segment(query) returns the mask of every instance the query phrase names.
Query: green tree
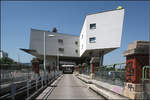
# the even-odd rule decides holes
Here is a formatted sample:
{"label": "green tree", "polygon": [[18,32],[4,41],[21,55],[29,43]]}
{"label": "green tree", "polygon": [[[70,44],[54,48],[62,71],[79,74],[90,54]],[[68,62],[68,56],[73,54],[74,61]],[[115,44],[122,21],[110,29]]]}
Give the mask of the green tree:
{"label": "green tree", "polygon": [[14,62],[11,58],[5,57],[4,57],[0,59],[0,64],[13,64]]}

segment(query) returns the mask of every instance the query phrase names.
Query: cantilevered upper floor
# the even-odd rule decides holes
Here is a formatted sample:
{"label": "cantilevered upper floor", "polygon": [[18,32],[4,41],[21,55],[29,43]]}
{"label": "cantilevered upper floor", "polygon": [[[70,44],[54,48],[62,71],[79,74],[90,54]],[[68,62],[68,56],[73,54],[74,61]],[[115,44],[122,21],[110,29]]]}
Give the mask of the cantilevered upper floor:
{"label": "cantilevered upper floor", "polygon": [[80,56],[89,56],[89,52],[90,53],[94,56],[98,56],[100,52],[100,54],[104,54],[109,52],[115,49],[120,47],[121,41],[122,32],[124,17],[124,9],[115,9],[117,10],[106,11],[98,13],[90,14],[87,15],[84,22],[80,35]]}
{"label": "cantilevered upper floor", "polygon": [[[83,24],[83,26],[81,32],[79,36],[77,36],[66,34],[54,32],[46,31],[43,30],[31,29],[30,42],[30,48],[27,50],[26,51],[31,54],[38,57],[43,56],[44,52],[44,33],[45,31],[46,43],[46,55],[49,56],[55,56],[59,55],[61,57],[69,57],[76,58],[94,56],[100,56],[105,54],[115,49],[120,47],[121,41],[122,32],[124,17],[124,9],[116,9],[114,10],[97,13],[87,15]],[[49,37],[48,35],[53,35],[53,37]]]}

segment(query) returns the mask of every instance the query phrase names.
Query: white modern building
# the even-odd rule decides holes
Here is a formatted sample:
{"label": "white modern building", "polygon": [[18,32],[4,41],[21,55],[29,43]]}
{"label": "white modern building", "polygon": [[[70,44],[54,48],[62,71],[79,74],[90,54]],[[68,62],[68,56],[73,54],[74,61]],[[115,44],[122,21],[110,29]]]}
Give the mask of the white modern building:
{"label": "white modern building", "polygon": [[[46,58],[47,64],[54,65],[57,63],[57,59],[59,56],[59,60],[64,61],[70,61],[78,63],[83,63],[86,58],[95,57],[100,57],[101,59],[101,64],[103,61],[103,55],[115,49],[120,47],[121,41],[122,32],[124,17],[124,9],[117,9],[115,10],[107,11],[91,14],[86,15],[81,32],[79,36],[76,36],[68,34],[53,32],[43,30],[31,29],[30,41],[30,45],[29,49],[20,49],[32,55],[33,55],[42,59],[43,59],[44,51],[44,31],[45,33],[45,40],[46,46],[45,44],[46,50]],[[49,35],[53,35],[53,37],[49,37]]]}

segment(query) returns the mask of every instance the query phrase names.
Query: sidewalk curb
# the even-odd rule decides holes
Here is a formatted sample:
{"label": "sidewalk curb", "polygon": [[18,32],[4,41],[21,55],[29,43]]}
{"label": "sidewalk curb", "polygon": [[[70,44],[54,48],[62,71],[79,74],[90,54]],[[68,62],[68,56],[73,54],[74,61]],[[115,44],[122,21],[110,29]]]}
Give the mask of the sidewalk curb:
{"label": "sidewalk curb", "polygon": [[100,86],[96,86],[99,84],[97,84],[91,80],[84,78],[86,77],[81,77],[83,76],[79,74],[77,75],[76,76],[76,77],[85,82],[86,84],[87,82],[88,87],[97,93],[103,96],[107,99],[122,99],[126,100],[130,99],[126,97],[119,94],[112,92],[114,91],[109,90],[104,87],[99,85]]}
{"label": "sidewalk curb", "polygon": [[86,79],[79,75],[76,76],[76,77],[88,84],[92,84],[94,83],[90,80]]}

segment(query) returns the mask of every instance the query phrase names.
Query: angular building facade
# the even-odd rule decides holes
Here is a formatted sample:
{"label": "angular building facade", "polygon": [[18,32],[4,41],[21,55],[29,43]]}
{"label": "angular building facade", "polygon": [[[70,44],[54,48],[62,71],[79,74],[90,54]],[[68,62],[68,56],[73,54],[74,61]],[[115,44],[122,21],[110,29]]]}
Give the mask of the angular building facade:
{"label": "angular building facade", "polygon": [[[100,57],[102,62],[103,62],[103,55],[115,49],[120,47],[121,41],[122,32],[124,16],[124,9],[120,9],[118,10],[114,10],[97,13],[87,15],[85,18],[81,32],[79,36],[76,36],[68,34],[53,32],[43,30],[31,29],[30,41],[30,45],[29,49],[21,49],[24,51],[42,59],[43,59],[44,51],[44,31],[45,33],[45,38],[46,56],[47,64],[52,64],[57,63],[57,59],[59,56],[59,60],[64,61],[70,61],[78,63],[82,63],[85,59],[85,58],[94,57]],[[53,38],[48,36],[53,35]]]}
{"label": "angular building facade", "polygon": [[84,23],[80,36],[80,56],[88,56],[87,52],[89,53],[88,51],[96,52],[94,56],[97,56],[97,51],[101,53],[107,53],[112,50],[120,47],[121,40],[122,30],[124,15],[124,9],[120,9],[122,10],[117,10],[109,11],[93,14],[87,15],[85,19]]}

